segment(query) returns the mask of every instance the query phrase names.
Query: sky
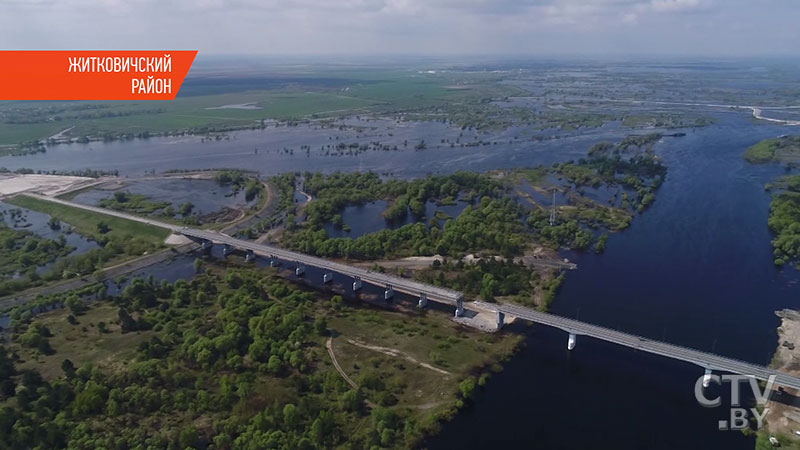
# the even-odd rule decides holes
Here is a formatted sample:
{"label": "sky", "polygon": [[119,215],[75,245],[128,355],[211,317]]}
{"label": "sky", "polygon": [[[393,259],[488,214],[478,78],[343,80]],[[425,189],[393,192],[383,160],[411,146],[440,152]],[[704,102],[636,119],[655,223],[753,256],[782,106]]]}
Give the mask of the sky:
{"label": "sky", "polygon": [[201,55],[228,54],[292,55],[579,55],[583,56],[634,55],[747,56],[800,56],[800,0],[0,0],[0,49],[198,49]]}

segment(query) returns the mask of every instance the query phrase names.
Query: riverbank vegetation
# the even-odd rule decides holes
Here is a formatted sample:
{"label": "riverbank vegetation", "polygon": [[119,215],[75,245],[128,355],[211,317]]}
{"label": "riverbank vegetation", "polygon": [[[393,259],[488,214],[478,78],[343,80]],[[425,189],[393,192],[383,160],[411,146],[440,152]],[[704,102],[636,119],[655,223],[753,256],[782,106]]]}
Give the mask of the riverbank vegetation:
{"label": "riverbank vegetation", "polygon": [[26,277],[35,281],[40,278],[37,269],[67,255],[75,249],[68,246],[62,234],[58,240],[47,239],[27,231],[14,229],[6,225],[3,214],[0,218],[0,263],[0,297],[4,290],[2,283],[15,278]]}
{"label": "riverbank vegetation", "polygon": [[[448,255],[462,255],[471,250],[495,251],[510,255],[520,253],[523,243],[520,235],[522,231],[518,208],[509,198],[502,198],[506,187],[484,175],[464,172],[458,172],[452,175],[410,180],[383,180],[375,173],[305,174],[305,190],[314,198],[305,208],[305,221],[285,237],[285,243],[293,249],[322,256],[361,259],[439,254]],[[356,238],[330,238],[322,227],[328,222],[335,221],[343,208],[349,205],[362,204],[382,198],[390,202],[383,214],[386,221],[390,223],[412,216],[416,222],[397,228],[389,228]],[[458,201],[468,204],[456,219],[448,220],[440,227],[437,220],[425,224],[425,206],[430,201],[448,204]]]}
{"label": "riverbank vegetation", "polygon": [[768,221],[768,226],[775,236],[772,241],[775,265],[780,266],[800,260],[800,175],[790,175],[779,179],[771,188],[777,191],[773,193],[770,205]]}
{"label": "riverbank vegetation", "polygon": [[[22,249],[25,254],[19,256],[17,263],[42,259],[32,256],[41,250],[48,249],[48,269],[40,274],[35,271],[27,270],[18,277],[0,282],[0,296],[10,295],[30,288],[68,278],[93,274],[99,269],[127,259],[156,251],[164,247],[163,243],[168,234],[166,230],[135,222],[20,195],[3,201],[19,207],[46,213],[51,216],[51,226],[66,224],[74,231],[96,242],[100,248],[92,249],[80,254],[64,256],[69,253],[61,241],[53,241],[27,237]],[[8,240],[9,245],[13,242],[16,249],[16,240]],[[35,250],[32,242],[36,242]],[[28,248],[32,249],[29,256]]]}
{"label": "riverbank vegetation", "polygon": [[[262,270],[213,267],[191,280],[171,284],[136,278],[116,297],[95,293],[101,299],[86,305],[74,304],[75,293],[63,294],[64,301],[75,306],[38,316],[13,312],[9,346],[0,347],[0,447],[12,449],[35,448],[199,448],[236,449],[275,448],[410,448],[418,445],[426,434],[437,431],[440,421],[449,419],[474,394],[480,369],[494,366],[513,351],[520,338],[506,333],[491,335],[457,326],[446,315],[434,312],[404,312],[373,309],[302,290]],[[350,386],[334,366],[328,351],[333,352],[341,369],[357,386]],[[379,349],[390,348],[409,358],[386,355]]]}
{"label": "riverbank vegetation", "polygon": [[[765,188],[772,193],[767,224],[774,236],[771,242],[773,248],[774,264],[779,267],[789,263],[798,263],[800,259],[800,175],[794,174],[781,177],[774,181],[767,184]],[[757,163],[778,162],[787,166],[787,172],[800,156],[800,136],[782,136],[774,139],[766,139],[747,149],[743,156],[749,163]]]}
{"label": "riverbank vegetation", "polygon": [[773,139],[765,139],[748,148],[743,155],[744,159],[751,163],[758,163],[779,162],[788,164],[797,163],[800,158],[800,136],[783,136]]}
{"label": "riverbank vegetation", "polygon": [[[609,233],[626,229],[635,214],[650,206],[667,170],[651,149],[661,135],[646,135],[625,140],[620,144],[595,151],[590,158],[542,167],[484,174],[459,172],[446,176],[433,176],[412,180],[384,179],[373,173],[307,173],[303,175],[304,189],[313,199],[304,207],[304,220],[287,219],[281,243],[295,250],[324,257],[357,260],[375,260],[438,255],[451,263],[436,264],[427,270],[418,270],[410,275],[439,285],[456,288],[490,301],[498,297],[541,307],[550,303],[560,282],[552,265],[538,268],[510,262],[538,246],[546,247],[551,255],[563,248],[585,251],[604,252]],[[386,228],[354,237],[331,237],[324,227],[331,225],[347,232],[350,226],[341,217],[345,208],[379,201],[387,203],[383,212]],[[440,210],[427,217],[431,203],[442,205],[464,205],[460,213],[451,218]],[[613,192],[605,203],[587,198],[582,191],[602,188]],[[557,204],[554,218],[548,195],[554,188],[567,198],[567,204]],[[482,255],[490,257],[477,264],[466,263],[465,258]],[[534,194],[548,199],[547,204],[534,198]],[[287,184],[285,198],[289,195],[293,182]],[[529,193],[524,192],[523,182],[528,183]]]}

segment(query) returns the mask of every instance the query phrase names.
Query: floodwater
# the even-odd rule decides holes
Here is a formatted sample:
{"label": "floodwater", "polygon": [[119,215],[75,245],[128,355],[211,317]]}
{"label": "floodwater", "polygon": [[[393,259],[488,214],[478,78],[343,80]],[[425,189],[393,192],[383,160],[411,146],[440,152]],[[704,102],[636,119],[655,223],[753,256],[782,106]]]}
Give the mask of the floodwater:
{"label": "floodwater", "polygon": [[[269,127],[262,130],[249,130],[230,133],[230,140],[206,141],[196,136],[171,137],[82,144],[64,144],[49,147],[45,153],[13,157],[0,157],[0,166],[15,170],[21,168],[64,171],[91,168],[102,170],[118,170],[122,176],[141,176],[153,170],[232,168],[258,171],[265,176],[288,172],[312,170],[325,172],[367,170],[404,177],[417,177],[432,173],[449,173],[455,170],[481,170],[543,164],[566,161],[584,157],[589,146],[597,141],[622,139],[630,130],[611,125],[583,131],[578,135],[566,134],[557,139],[538,142],[524,139],[515,140],[505,132],[490,134],[465,131],[436,122],[398,123],[383,121],[379,130],[368,133],[349,128],[342,130],[302,125],[294,127]],[[375,141],[398,146],[398,150],[369,150],[352,155],[332,153],[323,146],[357,142],[364,144]],[[484,140],[492,145],[454,147],[440,143],[441,139],[457,140],[462,133],[466,143]],[[424,139],[428,148],[416,152],[414,145]],[[311,150],[301,150],[301,145],[309,145]],[[408,148],[403,147],[403,141],[408,141]]]}
{"label": "floodwater", "polygon": [[[777,342],[775,309],[800,306],[795,269],[776,269],[772,263],[769,232],[766,226],[769,198],[762,186],[783,171],[777,165],[749,166],[740,157],[746,148],[762,139],[788,133],[785,127],[754,122],[745,114],[717,114],[714,126],[686,130],[686,137],[663,140],[654,147],[670,170],[654,204],[636,219],[628,230],[611,236],[605,254],[568,255],[580,268],[568,274],[551,312],[642,335],[761,364],[768,364]],[[701,368],[579,336],[576,350],[567,352],[567,336],[561,331],[535,326],[526,329],[527,345],[479,393],[474,403],[426,444],[433,449],[486,447],[556,449],[616,448],[621,449],[753,449],[753,440],[737,432],[718,431],[718,421],[727,418],[727,408],[705,409],[694,400],[694,386]],[[230,141],[201,142],[195,137],[153,139],[141,141],[65,145],[48,149],[47,153],[14,158],[0,158],[0,166],[45,169],[118,169],[124,175],[139,175],[151,169],[233,167],[260,170],[266,175],[290,171],[372,170],[407,177],[464,170],[485,170],[546,164],[580,158],[593,143],[623,138],[627,130],[606,126],[556,140],[473,147],[429,147],[425,150],[369,151],[353,156],[326,156],[316,151],[331,130],[317,133],[299,127],[237,132]],[[378,203],[344,211],[353,236],[384,225],[379,214],[385,206]],[[441,131],[441,123],[394,129],[398,136],[432,136]],[[295,146],[295,153],[265,150],[283,146]],[[301,142],[312,144],[308,155],[297,150]],[[306,276],[315,279],[322,276],[310,270]],[[344,287],[348,280],[335,278]]]}
{"label": "floodwater", "polygon": [[153,179],[138,181],[132,181],[117,189],[112,189],[97,188],[82,192],[75,196],[72,200],[79,203],[95,206],[102,200],[111,197],[116,190],[144,195],[154,202],[169,202],[176,211],[184,202],[191,202],[194,206],[192,213],[201,216],[219,211],[224,208],[246,208],[256,203],[255,199],[248,202],[245,198],[244,189],[234,193],[232,185],[221,185],[214,180],[200,179],[166,178],[168,179]]}
{"label": "floodwater", "polygon": [[[52,240],[58,240],[60,236],[64,236],[67,246],[75,249],[68,255],[78,255],[99,247],[97,243],[75,232],[67,232],[71,228],[68,224],[61,222],[59,229],[52,229],[49,224],[50,216],[46,214],[10,205],[0,202],[0,213],[5,220],[5,224],[14,229],[30,232],[44,238]],[[36,268],[36,272],[40,275],[46,273],[55,261]],[[23,212],[17,215],[16,219],[12,219],[10,211],[18,210]]]}
{"label": "floodwater", "polygon": [[332,224],[326,224],[324,228],[330,237],[348,237],[355,238],[387,228],[395,229],[411,223],[421,222],[427,225],[431,218],[436,217],[440,228],[448,219],[457,217],[468,204],[462,201],[451,205],[438,205],[433,201],[428,201],[425,206],[425,216],[417,219],[409,209],[406,216],[402,219],[391,222],[386,221],[383,214],[388,204],[384,199],[360,205],[347,206],[341,214],[344,224],[349,227],[350,231],[337,227]]}
{"label": "floodwater", "polygon": [[[775,309],[800,307],[795,269],[773,267],[767,220],[769,197],[762,186],[784,171],[776,166],[752,166],[741,160],[742,151],[759,140],[786,132],[785,128],[729,118],[717,125],[689,132],[685,138],[665,140],[655,147],[670,169],[652,207],[636,218],[628,230],[611,236],[605,254],[569,255],[580,267],[569,274],[550,311],[554,313],[645,336],[764,365],[768,364],[777,344]],[[697,404],[692,390],[703,369],[579,336],[576,349],[568,352],[566,333],[534,325],[525,348],[507,364],[503,373],[494,376],[471,408],[444,427],[443,432],[429,443],[430,448],[481,448],[501,444],[504,448],[579,449],[596,447],[630,449],[673,449],[684,448],[753,449],[753,440],[735,431],[718,431],[718,421],[730,418],[728,408],[706,409]]]}

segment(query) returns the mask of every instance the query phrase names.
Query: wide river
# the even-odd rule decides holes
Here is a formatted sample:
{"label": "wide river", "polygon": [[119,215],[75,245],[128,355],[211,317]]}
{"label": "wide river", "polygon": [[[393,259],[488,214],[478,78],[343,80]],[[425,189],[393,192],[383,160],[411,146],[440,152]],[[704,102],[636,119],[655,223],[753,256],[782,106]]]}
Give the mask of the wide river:
{"label": "wide river", "polygon": [[[770,234],[766,226],[769,198],[762,186],[783,171],[777,166],[752,166],[741,160],[742,151],[759,140],[789,132],[786,126],[753,122],[746,114],[719,113],[716,125],[688,131],[684,138],[666,138],[655,147],[670,169],[653,206],[637,218],[628,230],[612,236],[604,255],[569,255],[579,263],[579,270],[570,273],[552,308],[551,312],[760,364],[768,364],[777,342],[775,309],[800,306],[797,283],[800,278],[794,269],[777,270],[772,264]],[[753,449],[753,440],[733,431],[717,431],[717,422],[728,416],[728,408],[708,409],[696,404],[693,389],[701,368],[579,336],[576,349],[568,353],[565,333],[536,325],[528,331],[527,345],[479,394],[474,405],[444,427],[441,434],[429,442],[430,448],[482,448],[486,447],[556,449],[614,448],[619,449]],[[0,158],[0,167],[45,169],[119,169],[122,175],[138,175],[153,169],[235,167],[260,170],[264,175],[293,170],[374,170],[408,176],[457,170],[483,170],[547,163],[581,157],[591,143],[623,136],[626,131],[610,126],[565,139],[480,147],[427,149],[423,151],[368,152],[358,156],[332,157],[295,151],[294,155],[263,149],[303,143],[303,129],[274,129],[235,133],[232,140],[200,143],[196,138],[165,138],[126,142],[58,146],[41,155]],[[428,142],[435,142],[434,131],[420,125],[419,133],[431,132]]]}

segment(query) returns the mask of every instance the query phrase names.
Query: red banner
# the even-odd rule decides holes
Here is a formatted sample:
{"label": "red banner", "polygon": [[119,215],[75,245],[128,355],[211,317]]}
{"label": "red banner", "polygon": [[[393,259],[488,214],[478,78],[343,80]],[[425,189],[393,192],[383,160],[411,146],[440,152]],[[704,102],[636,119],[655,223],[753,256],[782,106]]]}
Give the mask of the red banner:
{"label": "red banner", "polygon": [[0,51],[0,100],[173,100],[177,93],[198,51]]}

